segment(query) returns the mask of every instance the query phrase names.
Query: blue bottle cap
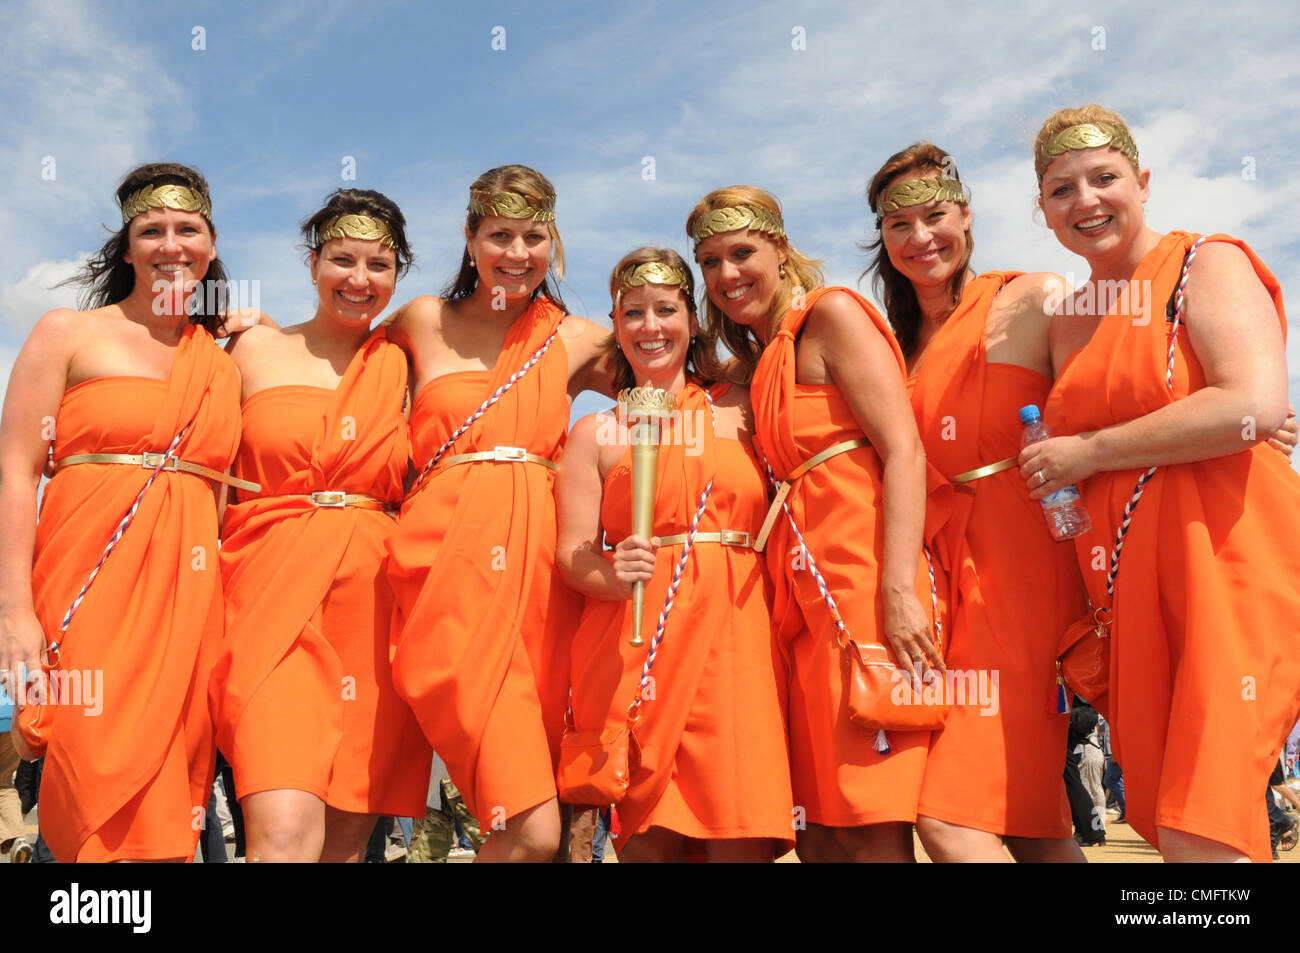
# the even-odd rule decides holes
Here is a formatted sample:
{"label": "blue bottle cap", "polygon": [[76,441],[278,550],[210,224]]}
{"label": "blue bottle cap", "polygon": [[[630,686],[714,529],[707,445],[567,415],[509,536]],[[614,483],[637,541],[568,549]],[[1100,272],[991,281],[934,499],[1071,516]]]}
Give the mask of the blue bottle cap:
{"label": "blue bottle cap", "polygon": [[1033,422],[1041,419],[1040,412],[1038,406],[1030,404],[1019,409],[1019,417],[1022,425],[1027,425]]}

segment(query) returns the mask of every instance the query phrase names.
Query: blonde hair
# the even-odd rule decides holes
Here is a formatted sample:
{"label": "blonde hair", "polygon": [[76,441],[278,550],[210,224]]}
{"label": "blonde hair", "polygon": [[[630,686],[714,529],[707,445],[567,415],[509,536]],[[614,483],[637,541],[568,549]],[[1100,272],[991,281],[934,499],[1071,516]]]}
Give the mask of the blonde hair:
{"label": "blonde hair", "polygon": [[[622,279],[629,268],[643,263],[658,262],[678,269],[686,276],[687,284],[680,289],[690,318],[696,318],[697,311],[694,295],[694,278],[691,268],[675,250],[644,246],[627,253],[613,268],[609,283],[612,306],[611,319],[615,323]],[[692,338],[687,350],[685,369],[687,377],[698,379],[707,386],[719,380],[725,375],[716,354],[716,337],[701,327],[699,334]],[[637,385],[631,365],[611,335],[606,348],[607,359],[614,375],[616,391],[632,387]]]}
{"label": "blonde hair", "polygon": [[[701,299],[705,316],[703,334],[714,342],[721,340],[735,357],[738,365],[730,376],[738,383],[747,384],[752,377],[765,344],[751,328],[732,322],[707,295],[707,290]],[[776,237],[760,233],[762,238],[772,242],[786,254],[785,278],[780,281],[772,302],[766,330],[768,341],[774,335],[789,309],[794,286],[802,287],[806,294],[826,283],[820,262],[800,253],[784,235]],[[689,215],[686,224],[687,234],[692,236],[697,219],[713,210],[747,205],[764,208],[782,218],[780,203],[771,193],[753,186],[735,185],[711,192],[702,198]]]}
{"label": "blonde hair", "polygon": [[[527,166],[513,164],[491,169],[479,176],[470,186],[470,191],[514,192],[537,203],[555,196],[554,186],[542,174]],[[461,265],[457,275],[443,292],[443,297],[452,299],[468,297],[477,285],[477,270],[471,263],[467,248],[463,253]],[[557,284],[563,281],[565,272],[565,257],[563,244],[554,220],[544,223],[552,242],[552,258],[550,270]],[[548,279],[544,279],[534,294],[541,292],[564,308],[561,298]],[[485,216],[471,210],[467,215],[466,226],[471,235],[475,234]]]}
{"label": "blonde hair", "polygon": [[[1069,127],[1084,124],[1113,127],[1133,142],[1132,134],[1122,117],[1117,113],[1096,104],[1087,104],[1079,107],[1059,109],[1046,119],[1041,126],[1034,142],[1035,169],[1040,183],[1048,166],[1055,156],[1047,156],[1045,152],[1047,145],[1053,137]],[[1137,174],[1141,172],[1136,156],[1135,146],[1135,156],[1126,156]]]}

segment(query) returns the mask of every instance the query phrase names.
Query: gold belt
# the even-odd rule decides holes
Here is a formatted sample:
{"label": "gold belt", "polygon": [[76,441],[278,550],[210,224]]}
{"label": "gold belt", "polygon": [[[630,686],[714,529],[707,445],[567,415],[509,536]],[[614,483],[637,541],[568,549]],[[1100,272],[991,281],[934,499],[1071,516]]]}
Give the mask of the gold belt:
{"label": "gold belt", "polygon": [[785,480],[779,483],[774,497],[753,546],[756,552],[762,552],[777,517],[794,482],[818,465],[835,456],[860,447],[869,446],[870,442],[865,437],[839,442],[805,460],[794,469]]}
{"label": "gold belt", "polygon": [[516,463],[532,463],[542,465],[554,471],[558,468],[554,461],[546,457],[531,453],[519,447],[498,446],[489,451],[472,452],[443,458],[434,469],[440,470],[467,463],[486,461]]}
{"label": "gold belt", "polygon": [[258,497],[254,499],[293,499],[310,500],[313,505],[320,508],[338,508],[351,507],[388,512],[396,512],[400,506],[362,494],[350,494],[339,491],[315,491],[309,494],[283,494],[271,496]]}
{"label": "gold belt", "polygon": [[[142,454],[94,453],[67,456],[56,462],[56,472],[66,467],[84,464],[116,464],[138,466],[147,469],[156,469],[166,456],[158,452],[147,452]],[[259,484],[239,479],[228,474],[191,462],[172,458],[161,468],[165,471],[188,473],[251,492],[260,492],[261,488]]]}
{"label": "gold belt", "polygon": [[1010,457],[1003,460],[961,473],[949,478],[949,482],[955,484],[964,484],[972,482],[1008,469],[1018,464],[1018,457]]}
{"label": "gold belt", "polygon": [[[727,530],[719,532],[697,532],[694,538],[694,543],[720,543],[721,545],[742,548],[753,548],[753,537],[747,531]],[[660,545],[664,546],[671,545],[684,544],[688,536],[687,532],[668,536],[660,537]]]}

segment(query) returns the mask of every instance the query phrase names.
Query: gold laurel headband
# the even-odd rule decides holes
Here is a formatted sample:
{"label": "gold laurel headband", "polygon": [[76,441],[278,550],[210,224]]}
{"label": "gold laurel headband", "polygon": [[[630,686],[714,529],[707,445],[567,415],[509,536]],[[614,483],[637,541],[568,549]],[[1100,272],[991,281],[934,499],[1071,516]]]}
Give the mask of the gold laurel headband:
{"label": "gold laurel headband", "polygon": [[740,205],[715,209],[700,216],[688,234],[696,245],[710,236],[746,228],[766,233],[775,238],[786,237],[783,222],[779,214],[761,206]]}
{"label": "gold laurel headband", "polygon": [[380,219],[358,214],[341,214],[327,221],[318,232],[318,240],[321,245],[332,239],[347,237],[362,240],[378,240],[382,244],[396,251],[397,246],[389,225]]}
{"label": "gold laurel headband", "polygon": [[124,227],[140,214],[149,210],[164,207],[186,212],[199,212],[211,224],[211,207],[209,201],[202,193],[184,186],[171,184],[154,186],[148,185],[130,195],[122,205],[122,220]]}
{"label": "gold laurel headband", "polygon": [[1049,139],[1039,151],[1036,157],[1036,170],[1040,182],[1049,163],[1058,156],[1068,151],[1093,148],[1110,145],[1128,158],[1135,168],[1139,167],[1138,152],[1135,144],[1129,135],[1121,129],[1107,123],[1084,123],[1067,127]]}
{"label": "gold laurel headband", "polygon": [[555,218],[555,195],[548,195],[536,200],[517,193],[504,191],[499,192],[479,191],[471,190],[468,211],[483,216],[499,216],[517,219],[531,219],[537,222],[553,222]]}
{"label": "gold laurel headband", "polygon": [[619,292],[649,284],[672,285],[686,289],[689,285],[689,278],[681,269],[667,263],[656,261],[639,263],[627,269],[619,281]]}
{"label": "gold laurel headband", "polygon": [[942,201],[951,201],[963,204],[967,204],[967,197],[958,179],[946,177],[911,179],[897,182],[886,189],[879,205],[880,215],[897,211],[902,208],[924,204],[933,200]]}

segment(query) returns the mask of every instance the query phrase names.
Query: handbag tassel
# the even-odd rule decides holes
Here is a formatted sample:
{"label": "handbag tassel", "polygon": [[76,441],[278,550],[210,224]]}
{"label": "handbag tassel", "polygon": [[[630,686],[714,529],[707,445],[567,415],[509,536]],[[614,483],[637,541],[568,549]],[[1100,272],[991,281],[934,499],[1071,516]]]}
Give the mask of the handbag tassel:
{"label": "handbag tassel", "polygon": [[878,731],[875,744],[875,750],[883,754],[890,754],[890,748],[886,732],[883,729]]}
{"label": "handbag tassel", "polygon": [[1072,707],[1070,694],[1067,690],[1062,679],[1058,675],[1056,693],[1056,704],[1055,711],[1059,714],[1066,714],[1070,713]]}

